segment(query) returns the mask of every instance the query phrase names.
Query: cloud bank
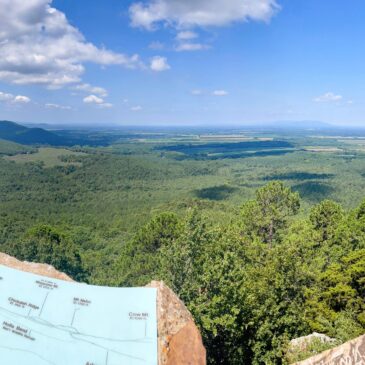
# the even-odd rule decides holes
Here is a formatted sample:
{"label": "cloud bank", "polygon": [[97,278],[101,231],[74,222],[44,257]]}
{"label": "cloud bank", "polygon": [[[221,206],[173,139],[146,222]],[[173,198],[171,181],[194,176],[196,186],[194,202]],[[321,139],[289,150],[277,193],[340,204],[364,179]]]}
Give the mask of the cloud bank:
{"label": "cloud bank", "polygon": [[89,93],[98,95],[102,97],[107,97],[108,95],[108,93],[106,89],[101,87],[93,86],[89,84],[85,83],[81,84],[80,84],[73,87],[73,90],[86,92]]}
{"label": "cloud bank", "polygon": [[90,62],[102,65],[119,65],[129,68],[135,68],[140,67],[140,61],[137,55],[129,56],[98,47],[86,40],[80,31],[69,23],[64,13],[51,6],[52,0],[0,0],[0,80],[16,84],[42,84],[52,88],[62,87],[67,84],[80,82],[84,69],[83,63]]}
{"label": "cloud bank", "polygon": [[8,93],[0,92],[0,102],[7,102],[17,104],[27,104],[31,102],[31,100],[29,97],[22,95],[15,95]]}
{"label": "cloud bank", "polygon": [[184,28],[214,26],[224,26],[236,22],[240,22],[249,20],[262,21],[269,21],[280,8],[275,0],[178,0],[151,0],[143,2],[134,2],[129,9],[132,26],[145,28],[149,30],[153,30],[160,24],[167,24],[179,28]]}

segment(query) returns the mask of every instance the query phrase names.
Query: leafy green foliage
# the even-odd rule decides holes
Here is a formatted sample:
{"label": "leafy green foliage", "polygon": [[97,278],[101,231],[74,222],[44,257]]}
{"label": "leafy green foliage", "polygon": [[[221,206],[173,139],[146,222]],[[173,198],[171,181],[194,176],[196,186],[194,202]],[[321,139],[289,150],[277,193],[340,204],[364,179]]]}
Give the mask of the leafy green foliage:
{"label": "leafy green foliage", "polygon": [[300,207],[300,201],[298,193],[293,193],[289,188],[285,187],[283,183],[278,181],[274,181],[257,190],[256,195],[256,199],[245,204],[242,210],[243,226],[246,233],[247,233],[252,237],[258,237],[265,243],[271,244],[275,241],[279,239],[280,230],[286,227],[289,217],[296,214]]}
{"label": "leafy green foliage", "polygon": [[312,209],[310,213],[310,222],[314,225],[314,229],[321,233],[321,242],[327,241],[333,239],[337,226],[339,225],[344,217],[344,213],[341,206],[335,202],[329,200],[325,200],[319,204]]}
{"label": "leafy green foliage", "polygon": [[307,294],[307,316],[311,327],[318,331],[325,331],[333,337],[337,338],[343,341],[353,338],[363,333],[365,326],[364,316],[365,310],[364,293],[365,295],[365,250],[362,249],[354,251],[343,257],[340,261],[329,266],[325,271],[320,274],[315,286],[308,289]]}
{"label": "leafy green foliage", "polygon": [[70,239],[65,235],[52,227],[44,225],[40,225],[35,227],[28,231],[23,241],[12,247],[12,254],[23,260],[49,264],[53,266],[57,269],[69,275],[75,279],[81,281],[86,279],[86,274],[84,271],[80,255],[76,247]]}
{"label": "leafy green foliage", "polygon": [[[154,277],[165,281],[187,304],[202,332],[207,349],[210,364],[283,364],[294,356],[287,353],[289,340],[318,330],[343,342],[364,332],[365,284],[365,250],[358,247],[362,244],[349,245],[348,227],[357,226],[355,221],[363,217],[361,207],[347,215],[339,204],[327,200],[312,208],[308,219],[295,218],[300,205],[299,197],[281,183],[274,181],[257,191],[255,199],[245,204],[240,214],[226,226],[211,224],[198,209],[191,209],[183,219],[175,217],[173,225],[155,223],[172,220],[165,215],[155,218],[137,235],[117,266],[115,276],[122,279],[120,284],[144,284]],[[317,344],[308,349],[308,356],[327,347]],[[139,263],[132,268],[130,259]],[[138,252],[143,253],[143,259],[138,256]],[[129,267],[127,278],[125,267]],[[171,229],[171,235],[165,230]]]}
{"label": "leafy green foliage", "polygon": [[[258,143],[242,145],[208,143],[206,150],[202,143],[187,156],[188,149],[179,151],[155,148],[167,144],[156,135],[151,137],[138,133],[118,137],[118,144],[101,148],[73,148],[74,153],[52,160],[30,160],[41,156],[15,156],[15,162],[0,157],[0,249],[21,259],[49,263],[77,279],[95,284],[128,286],[143,285],[154,279],[165,280],[186,303],[201,330],[208,353],[209,364],[281,364],[289,361],[286,355],[289,340],[316,330],[343,342],[365,331],[365,272],[365,202],[355,207],[361,199],[365,182],[362,175],[365,154],[350,151],[351,141],[341,142],[326,139],[301,137],[289,139],[291,153],[277,156],[271,148],[276,146]],[[319,140],[326,152],[310,152],[301,146],[315,146]],[[187,136],[174,136],[170,144],[186,147],[188,143],[176,141]],[[29,152],[9,144],[8,154]],[[172,154],[184,154],[184,159],[178,162]],[[131,137],[145,140],[140,143],[129,143]],[[70,139],[73,133],[64,131],[62,135]],[[102,137],[95,134],[95,143],[100,144]],[[84,138],[83,132],[75,133],[79,139]],[[63,150],[52,150],[58,156]]]}
{"label": "leafy green foliage", "polygon": [[173,214],[165,213],[156,217],[138,232],[136,236],[122,248],[116,269],[118,273],[116,285],[121,284],[129,286],[135,285],[139,286],[143,285],[156,278],[159,268],[158,253],[163,246],[169,246],[172,241],[178,236],[180,229],[179,223],[177,217]]}
{"label": "leafy green foliage", "polygon": [[328,342],[324,342],[319,339],[315,338],[306,345],[305,349],[299,348],[290,350],[286,355],[286,361],[290,364],[292,364],[306,359],[322,352],[330,349],[335,347],[341,343],[338,341]]}

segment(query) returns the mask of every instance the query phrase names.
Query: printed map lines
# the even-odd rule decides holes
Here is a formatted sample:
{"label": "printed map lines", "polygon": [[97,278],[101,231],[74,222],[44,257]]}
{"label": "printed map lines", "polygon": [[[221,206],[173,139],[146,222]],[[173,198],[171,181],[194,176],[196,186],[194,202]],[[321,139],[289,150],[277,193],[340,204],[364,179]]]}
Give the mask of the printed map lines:
{"label": "printed map lines", "polygon": [[0,265],[0,362],[22,365],[61,365],[65,363],[72,365],[121,365],[157,365],[157,341],[156,290],[139,288],[113,288],[89,286],[76,283],[70,283],[18,271]]}
{"label": "printed map lines", "polygon": [[[104,346],[99,343],[95,342],[95,340],[105,340],[111,342],[123,343],[130,342],[139,342],[141,343],[146,342],[146,339],[124,340],[117,339],[104,337],[100,336],[95,336],[88,334],[80,333],[76,328],[58,325],[55,325],[45,320],[40,319],[37,317],[29,317],[18,314],[8,310],[0,306],[0,318],[2,310],[9,314],[10,316],[3,315],[3,317],[7,318],[14,321],[14,317],[26,319],[32,322],[41,326],[45,326],[68,334],[75,342],[79,341],[96,347],[105,351],[109,353],[113,353],[117,355],[139,361],[144,362],[144,359],[136,356],[132,356],[127,354],[108,347]],[[50,338],[56,341],[67,342],[73,342],[71,341],[66,341],[56,337],[51,336],[40,331],[38,331],[27,326],[31,331],[46,338]],[[19,321],[15,320],[18,325],[22,323]]]}

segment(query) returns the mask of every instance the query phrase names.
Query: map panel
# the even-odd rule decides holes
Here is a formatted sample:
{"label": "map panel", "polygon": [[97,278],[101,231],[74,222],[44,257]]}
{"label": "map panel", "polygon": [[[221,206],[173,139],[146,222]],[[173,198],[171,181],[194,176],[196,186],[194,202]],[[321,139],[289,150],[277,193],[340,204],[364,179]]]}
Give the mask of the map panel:
{"label": "map panel", "polygon": [[52,279],[15,270],[0,265],[0,358],[2,364],[35,365],[157,365],[157,344],[156,289],[148,288],[113,288],[92,286]]}

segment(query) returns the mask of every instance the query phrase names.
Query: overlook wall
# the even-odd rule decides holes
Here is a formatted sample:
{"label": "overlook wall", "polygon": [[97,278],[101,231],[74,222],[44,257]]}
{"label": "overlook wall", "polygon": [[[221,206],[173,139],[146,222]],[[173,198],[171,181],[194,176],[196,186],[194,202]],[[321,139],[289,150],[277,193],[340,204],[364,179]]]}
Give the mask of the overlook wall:
{"label": "overlook wall", "polygon": [[300,362],[296,363],[292,365],[365,365],[365,334],[353,340],[349,341],[344,344],[315,356]]}

